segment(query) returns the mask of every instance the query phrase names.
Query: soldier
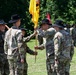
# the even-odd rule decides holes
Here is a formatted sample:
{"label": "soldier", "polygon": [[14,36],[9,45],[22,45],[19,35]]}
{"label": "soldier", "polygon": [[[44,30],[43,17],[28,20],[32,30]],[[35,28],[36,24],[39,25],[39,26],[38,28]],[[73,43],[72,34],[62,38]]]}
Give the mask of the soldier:
{"label": "soldier", "polygon": [[[21,21],[21,19],[19,15],[15,14],[16,15],[12,15],[11,20],[10,19],[9,23],[13,23],[13,26],[7,31],[5,35],[5,39],[4,46],[5,52],[7,55],[8,60],[9,64],[10,74],[8,75],[23,75],[23,68],[22,68],[24,61],[24,56],[22,52],[23,52],[24,48],[22,46],[23,41],[22,37],[22,33],[20,29],[18,29],[20,25]],[[21,67],[20,68],[20,66],[21,66]]]}
{"label": "soldier", "polygon": [[37,29],[37,31],[38,35],[37,33],[37,39],[39,43],[39,45],[43,44],[43,37],[39,34],[43,33],[42,29],[41,28]]}
{"label": "soldier", "polygon": [[[73,50],[71,50],[73,46],[72,41],[72,39],[69,33],[64,30],[64,28],[63,21],[59,20],[56,20],[55,24],[53,25],[57,32],[54,37],[54,46],[55,52],[54,50],[55,54],[55,64],[56,74],[59,75],[69,75],[69,71],[68,73],[67,69],[70,69],[69,67],[71,59],[70,52]],[[68,66],[68,64],[69,64],[69,65]],[[67,68],[67,67],[68,67],[69,68]]]}
{"label": "soldier", "polygon": [[[23,37],[23,41],[28,42],[35,36],[37,32],[35,30],[34,33],[29,36],[25,37],[24,35]],[[27,30],[28,29],[21,28],[23,34],[25,35]]]}
{"label": "soldier", "polygon": [[5,24],[4,20],[0,20],[0,75],[8,75],[9,73],[9,66],[6,54],[4,52],[4,40],[5,32],[5,28],[6,22]]}
{"label": "soldier", "polygon": [[65,30],[70,34],[70,25],[68,24],[66,24],[66,26]]}
{"label": "soldier", "polygon": [[51,25],[48,19],[44,19],[43,21],[42,19],[41,27],[43,31],[44,29],[44,33],[41,33],[42,36],[46,38],[46,43],[39,46],[36,46],[35,49],[44,49],[45,47],[46,51],[46,60],[47,74],[50,75],[54,75],[54,43],[53,38],[55,34],[55,29],[51,27]]}
{"label": "soldier", "polygon": [[37,52],[35,52],[28,47],[26,43],[27,42],[36,34],[34,33],[29,36],[25,38],[24,36],[26,32],[26,29],[22,28],[21,27],[23,39],[23,44],[24,52],[23,50],[24,56],[24,71],[23,75],[27,75],[28,67],[28,65],[26,59],[26,53],[28,53],[32,55],[37,55]]}
{"label": "soldier", "polygon": [[71,27],[71,33],[74,45],[76,48],[76,25],[75,23],[72,29]]}

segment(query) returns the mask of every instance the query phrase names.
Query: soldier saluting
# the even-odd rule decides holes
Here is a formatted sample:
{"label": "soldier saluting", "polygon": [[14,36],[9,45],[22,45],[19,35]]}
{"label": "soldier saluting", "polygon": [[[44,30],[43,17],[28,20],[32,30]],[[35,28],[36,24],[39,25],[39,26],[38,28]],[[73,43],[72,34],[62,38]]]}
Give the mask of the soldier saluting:
{"label": "soldier saluting", "polygon": [[[9,64],[10,74],[8,75],[22,75],[23,73],[22,69],[18,66],[21,65],[24,63],[24,57],[22,53],[23,48],[22,47],[22,33],[20,29],[19,28],[19,27],[21,23],[21,19],[19,15],[16,14],[11,16],[11,20],[8,22],[13,24],[13,26],[6,32],[5,36],[5,40],[4,45],[5,52],[7,55],[8,60]],[[20,62],[21,62],[21,63],[20,64]]]}

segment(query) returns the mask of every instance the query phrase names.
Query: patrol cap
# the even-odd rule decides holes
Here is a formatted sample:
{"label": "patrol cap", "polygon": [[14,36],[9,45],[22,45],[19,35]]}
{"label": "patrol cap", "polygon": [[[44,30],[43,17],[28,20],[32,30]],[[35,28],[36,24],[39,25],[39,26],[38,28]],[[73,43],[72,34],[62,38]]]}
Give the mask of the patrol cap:
{"label": "patrol cap", "polygon": [[23,31],[27,31],[27,29],[23,28],[19,28]]}
{"label": "patrol cap", "polygon": [[56,20],[54,24],[53,23],[53,27],[56,26],[57,27],[64,28],[66,26],[64,25],[62,20]]}
{"label": "patrol cap", "polygon": [[15,14],[11,16],[11,21],[10,19],[9,23],[14,23],[18,21],[20,19],[21,19],[19,15],[17,14]]}
{"label": "patrol cap", "polygon": [[40,27],[44,24],[50,25],[51,26],[52,25],[48,19],[46,18],[47,19],[43,19],[41,23]]}
{"label": "patrol cap", "polygon": [[0,25],[4,25],[7,24],[4,20],[0,20]]}

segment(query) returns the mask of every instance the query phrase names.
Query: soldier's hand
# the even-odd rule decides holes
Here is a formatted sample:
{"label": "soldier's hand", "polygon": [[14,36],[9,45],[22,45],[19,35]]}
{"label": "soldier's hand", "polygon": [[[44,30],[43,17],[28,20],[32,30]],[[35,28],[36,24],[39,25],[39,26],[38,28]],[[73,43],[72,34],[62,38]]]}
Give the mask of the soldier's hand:
{"label": "soldier's hand", "polygon": [[38,52],[34,52],[34,55],[38,55]]}
{"label": "soldier's hand", "polygon": [[6,25],[4,26],[8,29],[11,29]]}
{"label": "soldier's hand", "polygon": [[58,68],[58,64],[59,64],[57,60],[55,60],[55,63],[54,66],[56,70]]}
{"label": "soldier's hand", "polygon": [[34,34],[34,36],[38,34],[36,30],[35,30],[33,34]]}
{"label": "soldier's hand", "polygon": [[24,59],[21,59],[21,63],[24,63]]}
{"label": "soldier's hand", "polygon": [[56,62],[54,66],[56,69],[58,66],[58,64]]}
{"label": "soldier's hand", "polygon": [[35,46],[34,49],[36,49],[36,50],[40,48],[37,46]]}

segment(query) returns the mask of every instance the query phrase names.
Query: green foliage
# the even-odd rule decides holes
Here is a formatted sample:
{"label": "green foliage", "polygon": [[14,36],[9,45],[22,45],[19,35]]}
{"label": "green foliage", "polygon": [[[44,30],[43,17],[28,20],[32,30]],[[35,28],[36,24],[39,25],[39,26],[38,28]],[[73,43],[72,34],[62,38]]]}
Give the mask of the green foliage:
{"label": "green foliage", "polygon": [[[52,20],[54,21],[56,19],[62,19],[67,23],[75,23],[76,15],[76,9],[75,11],[76,7],[76,0],[40,0],[40,14],[39,23],[40,25],[40,21],[45,18],[46,18],[46,14],[48,11],[51,15]],[[28,34],[29,32],[32,33],[29,31],[33,31],[33,27],[34,25],[31,20],[31,15],[29,13],[29,4],[30,0],[0,0],[0,19],[4,19],[7,23],[10,19],[11,17],[11,15],[15,14],[19,14],[22,18],[22,27],[29,29],[28,30]],[[8,25],[11,27],[11,26],[9,23]]]}
{"label": "green foliage", "polygon": [[[27,28],[28,29],[27,33],[28,31],[28,35],[30,30],[33,31],[33,25],[31,21],[31,17],[28,10],[29,6],[29,1],[27,0],[0,0],[0,19],[4,19],[8,24],[8,21],[11,19],[11,15],[15,14],[19,14],[20,15],[22,19],[22,23],[21,27]],[[11,26],[9,23],[8,26],[11,27]],[[31,33],[31,32],[30,31],[30,33]]]}
{"label": "green foliage", "polygon": [[[74,23],[76,18],[76,9],[75,11],[76,7],[76,3],[75,5],[76,0],[47,0],[47,9],[51,14],[53,20],[54,18],[54,20],[59,18],[63,19],[66,23],[70,22],[69,23]],[[71,21],[72,21],[73,22],[71,22]]]}

